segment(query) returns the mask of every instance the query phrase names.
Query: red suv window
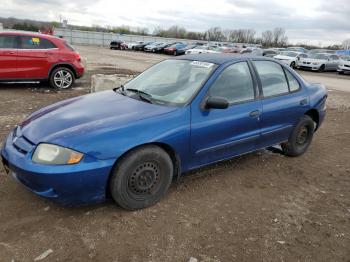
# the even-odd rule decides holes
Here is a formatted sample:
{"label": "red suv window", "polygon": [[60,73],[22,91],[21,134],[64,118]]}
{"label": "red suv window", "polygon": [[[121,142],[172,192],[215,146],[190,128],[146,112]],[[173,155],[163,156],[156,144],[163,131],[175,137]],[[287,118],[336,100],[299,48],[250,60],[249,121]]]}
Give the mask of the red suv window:
{"label": "red suv window", "polygon": [[52,42],[46,39],[38,37],[26,36],[20,36],[19,39],[19,48],[22,49],[48,49],[57,48]]}
{"label": "red suv window", "polygon": [[13,49],[17,48],[17,45],[16,36],[8,35],[0,35],[0,48],[7,49]]}

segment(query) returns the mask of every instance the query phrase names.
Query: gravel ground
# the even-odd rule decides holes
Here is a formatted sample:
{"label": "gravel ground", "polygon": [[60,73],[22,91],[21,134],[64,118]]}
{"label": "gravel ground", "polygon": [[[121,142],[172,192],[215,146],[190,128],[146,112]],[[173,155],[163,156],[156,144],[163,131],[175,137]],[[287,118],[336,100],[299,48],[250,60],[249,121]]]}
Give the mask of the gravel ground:
{"label": "gravel ground", "polygon": [[[181,181],[172,185],[169,192],[161,202],[150,208],[133,212],[124,211],[109,201],[100,205],[77,208],[62,207],[32,194],[11,178],[0,172],[0,261],[32,261],[47,251],[45,261],[187,261],[192,257],[202,261],[350,261],[350,97],[350,93],[331,90],[329,94],[327,119],[316,135],[307,153],[297,158],[285,157],[276,150],[265,150],[249,154],[187,174]],[[44,86],[26,85],[0,85],[0,140],[4,139],[13,126],[33,111],[57,101],[87,93],[91,74],[96,73],[130,73],[139,71],[166,57],[162,55],[139,54],[86,47],[79,47],[80,52],[86,57],[89,71],[73,90],[55,92]],[[333,81],[339,78],[334,74],[322,74],[323,78]],[[350,84],[342,87],[346,91]]]}

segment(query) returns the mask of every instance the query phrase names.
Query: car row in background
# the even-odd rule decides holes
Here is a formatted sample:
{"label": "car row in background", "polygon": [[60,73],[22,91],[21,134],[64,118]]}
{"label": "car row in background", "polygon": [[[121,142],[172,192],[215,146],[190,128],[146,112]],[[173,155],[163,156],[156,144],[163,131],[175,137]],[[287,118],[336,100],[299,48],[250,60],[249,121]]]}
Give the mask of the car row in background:
{"label": "car row in background", "polygon": [[273,58],[295,69],[303,69],[320,72],[327,71],[337,71],[341,74],[350,71],[350,61],[349,56],[340,56],[336,54],[334,50],[320,49],[316,49],[308,50],[302,47],[273,48],[263,49],[258,45],[250,45],[227,43],[214,43],[196,42],[192,43],[174,42],[170,43],[160,42],[141,41],[131,42],[124,42],[117,40],[111,42],[110,49],[130,50],[157,53],[162,53],[175,56],[187,54],[225,53],[242,54],[246,54],[256,56],[263,56]]}

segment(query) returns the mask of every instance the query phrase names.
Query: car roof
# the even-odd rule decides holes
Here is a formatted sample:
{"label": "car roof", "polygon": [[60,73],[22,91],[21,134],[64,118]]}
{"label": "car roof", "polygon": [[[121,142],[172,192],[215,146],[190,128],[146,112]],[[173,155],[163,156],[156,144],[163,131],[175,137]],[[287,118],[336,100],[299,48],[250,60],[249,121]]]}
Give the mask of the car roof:
{"label": "car roof", "polygon": [[266,58],[261,56],[243,55],[231,54],[224,53],[226,54],[220,53],[207,53],[205,54],[191,54],[178,57],[174,58],[174,59],[183,60],[187,60],[205,62],[213,63],[219,65],[224,64],[228,62],[232,62],[237,61],[248,58],[251,59],[256,59],[270,61],[276,61],[270,58]]}
{"label": "car roof", "polygon": [[51,39],[59,39],[64,40],[55,36],[39,33],[35,32],[21,31],[2,31],[1,30],[0,35],[7,35],[24,36],[33,36]]}

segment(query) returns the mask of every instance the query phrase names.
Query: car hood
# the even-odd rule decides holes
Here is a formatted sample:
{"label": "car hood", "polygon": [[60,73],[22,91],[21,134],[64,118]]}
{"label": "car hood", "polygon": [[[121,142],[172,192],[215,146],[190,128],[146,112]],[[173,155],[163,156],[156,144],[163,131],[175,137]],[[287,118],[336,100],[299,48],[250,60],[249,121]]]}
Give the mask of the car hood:
{"label": "car hood", "polygon": [[[32,114],[20,124],[22,133],[27,139],[36,144],[43,142],[57,143],[59,141],[64,141],[64,138],[70,138],[76,136],[82,137],[86,132],[102,132],[107,129],[119,128],[133,122],[143,119],[167,113],[176,109],[175,107],[162,106],[148,103],[127,97],[110,90],[93,94],[78,97],[63,101],[44,108]],[[59,142],[60,145],[67,146]]]}

